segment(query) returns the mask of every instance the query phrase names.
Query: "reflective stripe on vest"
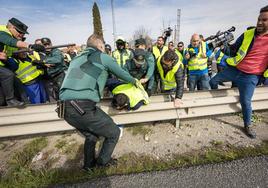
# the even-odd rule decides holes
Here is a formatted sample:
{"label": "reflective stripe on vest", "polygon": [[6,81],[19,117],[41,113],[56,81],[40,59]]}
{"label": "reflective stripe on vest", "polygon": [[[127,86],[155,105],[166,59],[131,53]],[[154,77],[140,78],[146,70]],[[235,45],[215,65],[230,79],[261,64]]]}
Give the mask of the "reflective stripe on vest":
{"label": "reflective stripe on vest", "polygon": [[183,56],[179,51],[178,49],[175,49],[175,53],[178,55],[179,59],[179,61],[181,61],[182,63],[183,59]]}
{"label": "reflective stripe on vest", "polygon": [[161,58],[159,58],[157,62],[157,67],[163,84],[164,88],[164,90],[170,90],[176,88],[177,84],[176,83],[175,75],[179,68],[182,64],[179,60],[177,63],[171,70],[167,72],[167,73],[164,78],[164,71],[161,64]]}
{"label": "reflective stripe on vest", "polygon": [[[206,43],[202,41],[200,45],[199,46],[199,51],[197,55],[196,56],[196,57],[191,58],[188,62],[188,68],[190,71],[193,70],[203,70],[207,69],[207,62],[208,58],[202,58],[202,54],[206,54]],[[191,48],[189,49],[188,50],[188,51],[193,50],[195,50]]]}
{"label": "reflective stripe on vest", "polygon": [[152,53],[153,51],[153,55],[154,55],[156,60],[161,59],[159,57],[163,55],[167,50],[168,52],[168,47],[167,46],[163,46],[161,53],[160,52],[160,51],[157,46],[153,46]]}
{"label": "reflective stripe on vest", "polygon": [[248,50],[251,43],[254,38],[255,29],[249,29],[251,30],[247,30],[244,34],[244,37],[241,45],[237,52],[235,57],[231,57],[226,59],[227,64],[231,65],[232,66],[236,66],[243,60],[246,55]]}
{"label": "reflective stripe on vest", "polygon": [[41,73],[42,75],[42,71],[37,69],[35,65],[34,67],[31,63],[32,62],[16,60],[17,61],[19,66],[15,73],[16,73],[17,77],[18,78],[20,79],[22,83],[26,83],[33,80],[39,76]]}
{"label": "reflective stripe on vest", "polygon": [[125,50],[121,53],[120,54],[119,50],[115,50],[112,54],[113,58],[115,58],[117,63],[118,63],[119,66],[123,67],[125,65],[126,61],[127,60],[131,58],[131,54],[130,50],[127,49]]}
{"label": "reflective stripe on vest", "polygon": [[216,63],[219,64],[221,63],[221,59],[223,58],[224,54],[223,52],[220,52],[220,54],[218,58],[216,59]]}
{"label": "reflective stripe on vest", "polygon": [[[13,52],[18,50],[19,49],[15,47],[11,47],[4,44],[4,46],[3,53],[4,51],[7,55],[7,57],[11,57],[13,53]],[[11,32],[7,29],[6,25],[0,25],[0,31],[2,31],[6,33],[12,37],[12,36]],[[4,63],[0,61],[0,66],[5,66],[5,65]]]}
{"label": "reflective stripe on vest", "polygon": [[138,87],[138,88],[134,86],[135,85],[128,83],[130,84],[123,84],[118,86],[114,88],[112,92],[114,95],[119,94],[125,94],[129,99],[131,109],[132,108],[136,106],[140,101],[143,101],[145,105],[149,103],[149,97],[147,93],[142,86]]}
{"label": "reflective stripe on vest", "polygon": [[264,77],[268,79],[268,70],[267,68],[263,75]]}

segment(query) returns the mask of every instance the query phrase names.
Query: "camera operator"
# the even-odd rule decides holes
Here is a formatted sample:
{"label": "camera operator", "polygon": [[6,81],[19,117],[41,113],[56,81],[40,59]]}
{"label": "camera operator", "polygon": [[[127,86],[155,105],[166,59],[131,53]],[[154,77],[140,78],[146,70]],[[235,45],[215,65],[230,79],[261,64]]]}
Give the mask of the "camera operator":
{"label": "camera operator", "polygon": [[189,90],[193,92],[199,83],[200,88],[197,89],[200,90],[209,90],[210,88],[209,81],[208,68],[207,61],[208,63],[208,58],[211,54],[211,50],[209,50],[208,46],[205,42],[201,41],[200,36],[197,34],[193,34],[191,39],[191,43],[188,47],[186,51],[185,57],[189,72]]}
{"label": "camera operator", "polygon": [[255,88],[258,82],[262,75],[267,78],[268,76],[268,6],[264,6],[260,11],[257,23],[257,27],[246,31],[238,38],[234,45],[232,45],[231,57],[225,55],[220,59],[229,65],[228,67],[211,79],[210,84],[213,89],[217,89],[219,81],[233,81],[238,87],[240,95],[240,103],[242,107],[242,111],[244,124],[244,129],[246,134],[251,138],[256,138],[256,133],[251,127],[251,118],[252,114],[251,101]]}

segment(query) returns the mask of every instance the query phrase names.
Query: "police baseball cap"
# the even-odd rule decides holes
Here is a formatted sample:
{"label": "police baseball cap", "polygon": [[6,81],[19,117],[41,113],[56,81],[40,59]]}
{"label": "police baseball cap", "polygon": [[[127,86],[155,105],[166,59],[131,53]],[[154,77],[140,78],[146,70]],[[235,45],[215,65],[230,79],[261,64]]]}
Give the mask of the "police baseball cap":
{"label": "police baseball cap", "polygon": [[135,63],[142,65],[145,63],[145,59],[146,51],[142,49],[135,49],[134,54],[134,59]]}
{"label": "police baseball cap", "polygon": [[140,45],[146,45],[146,40],[144,38],[140,38],[135,40],[135,45],[136,47]]}
{"label": "police baseball cap", "polygon": [[106,49],[111,51],[112,49],[110,45],[109,44],[105,44],[105,49]]}
{"label": "police baseball cap", "polygon": [[19,20],[13,17],[13,19],[12,17],[9,21],[9,23],[11,23],[16,29],[17,30],[21,33],[26,34],[30,34],[27,32],[28,26],[23,23]]}
{"label": "police baseball cap", "polygon": [[51,40],[49,38],[45,37],[40,39],[42,40],[41,41],[43,45],[50,45],[51,44]]}

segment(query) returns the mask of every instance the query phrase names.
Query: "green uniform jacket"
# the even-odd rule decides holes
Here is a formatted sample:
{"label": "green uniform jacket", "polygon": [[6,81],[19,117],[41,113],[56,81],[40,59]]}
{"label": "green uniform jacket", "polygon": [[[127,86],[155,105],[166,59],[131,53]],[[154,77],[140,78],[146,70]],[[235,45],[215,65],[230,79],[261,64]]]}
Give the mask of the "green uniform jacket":
{"label": "green uniform jacket", "polygon": [[153,75],[155,68],[154,56],[150,52],[146,52],[145,61],[146,61],[144,65],[143,65],[139,68],[137,68],[133,59],[129,60],[127,60],[125,65],[124,65],[123,69],[130,73],[131,75],[132,76],[140,80],[142,78],[147,78],[151,81],[148,82],[148,89],[152,89],[154,83],[154,79]]}
{"label": "green uniform jacket", "polygon": [[130,83],[135,84],[135,79],[120,67],[112,57],[94,48],[90,47],[86,49],[79,55],[71,61],[68,71],[63,82],[62,86],[60,90],[60,100],[83,99],[87,99],[91,100],[95,102],[99,102],[104,88],[106,83],[109,72],[113,73],[115,75],[119,78],[126,82]]}
{"label": "green uniform jacket", "polygon": [[49,67],[47,70],[48,75],[52,77],[62,72],[66,69],[66,66],[64,64],[64,58],[61,51],[58,49],[52,49],[52,51],[48,54],[47,55],[45,59],[45,63],[47,64],[51,64],[55,65],[53,67]]}

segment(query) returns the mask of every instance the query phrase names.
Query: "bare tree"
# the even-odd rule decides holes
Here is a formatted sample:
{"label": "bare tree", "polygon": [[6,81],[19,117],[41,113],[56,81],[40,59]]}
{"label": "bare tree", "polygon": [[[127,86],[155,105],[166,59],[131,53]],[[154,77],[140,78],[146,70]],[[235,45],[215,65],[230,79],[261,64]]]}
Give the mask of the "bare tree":
{"label": "bare tree", "polygon": [[152,38],[150,36],[150,31],[143,26],[141,26],[136,30],[134,31],[133,36],[133,40],[139,39],[140,38],[144,38],[146,40],[146,44],[147,46],[152,44]]}

